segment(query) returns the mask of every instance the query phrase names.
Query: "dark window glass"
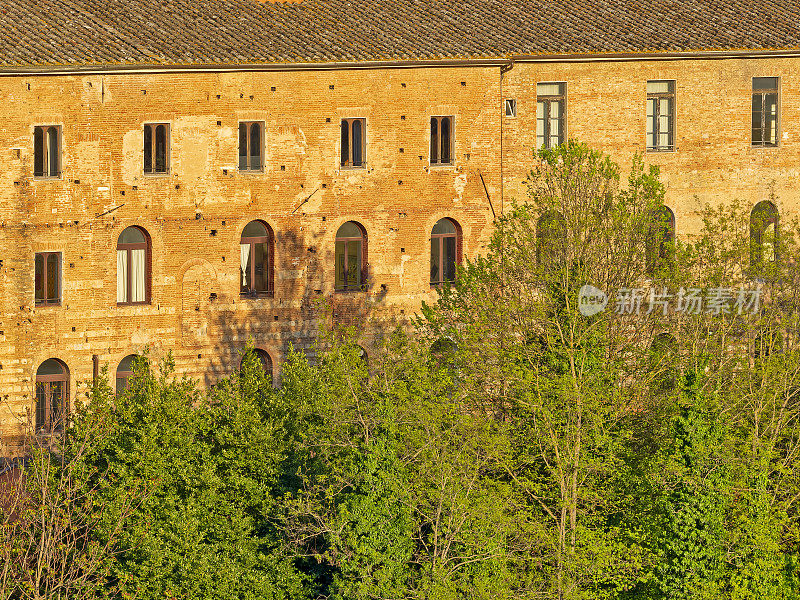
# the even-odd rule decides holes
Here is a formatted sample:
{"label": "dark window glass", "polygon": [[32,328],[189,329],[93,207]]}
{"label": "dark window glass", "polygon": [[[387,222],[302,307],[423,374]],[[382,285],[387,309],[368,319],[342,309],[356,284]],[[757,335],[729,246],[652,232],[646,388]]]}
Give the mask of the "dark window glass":
{"label": "dark window glass", "polygon": [[144,173],[151,174],[166,174],[169,170],[169,158],[168,154],[169,136],[169,124],[145,124],[144,129],[144,136],[143,151]]}
{"label": "dark window glass", "polygon": [[244,228],[240,242],[240,260],[241,284],[240,288],[241,294],[247,296],[268,295],[272,293],[272,252],[273,244],[271,230],[261,221],[252,221]]}
{"label": "dark window glass", "polygon": [[458,251],[459,239],[458,228],[452,220],[446,218],[438,220],[431,233],[431,252],[430,281],[431,285],[437,285],[455,280],[456,274],[456,266],[459,262]]}
{"label": "dark window glass", "polygon": [[778,78],[772,77],[758,77],[753,79],[752,110],[752,146],[767,147],[777,146],[778,140]]}
{"label": "dark window glass", "polygon": [[343,119],[341,127],[341,159],[340,163],[342,167],[365,167],[365,162],[364,158],[366,154],[365,119]]}
{"label": "dark window glass", "polygon": [[262,135],[263,127],[263,123],[259,122],[243,122],[239,124],[239,169],[242,171],[261,171],[263,166],[263,140]]}
{"label": "dark window glass", "polygon": [[452,117],[431,117],[431,145],[430,164],[452,164],[451,154],[453,141],[452,136]]}
{"label": "dark window glass", "polygon": [[68,372],[66,366],[56,359],[49,359],[42,363],[37,371],[35,385],[36,407],[36,433],[51,433],[63,430],[63,421],[66,410],[68,395]]}
{"label": "dark window glass", "polygon": [[565,119],[566,83],[538,83],[537,88],[537,148],[554,148],[565,141]]}
{"label": "dark window glass", "polygon": [[674,126],[674,106],[675,98],[673,81],[647,81],[647,151],[668,151],[674,148],[674,136],[673,132]]}
{"label": "dark window glass", "polygon": [[43,253],[36,253],[35,258],[35,305],[60,304],[61,300],[60,288],[61,268],[61,253],[57,252],[47,252]]}
{"label": "dark window glass", "polygon": [[130,384],[130,380],[133,376],[134,366],[137,358],[137,354],[131,354],[121,360],[118,366],[116,374],[116,393],[119,394],[128,388]]}
{"label": "dark window glass", "polygon": [[335,243],[335,290],[340,291],[354,291],[363,289],[363,274],[365,258],[365,238],[362,228],[354,222],[347,222],[338,230]]}
{"label": "dark window glass", "polygon": [[40,126],[34,128],[34,176],[56,178],[60,176],[60,126]]}

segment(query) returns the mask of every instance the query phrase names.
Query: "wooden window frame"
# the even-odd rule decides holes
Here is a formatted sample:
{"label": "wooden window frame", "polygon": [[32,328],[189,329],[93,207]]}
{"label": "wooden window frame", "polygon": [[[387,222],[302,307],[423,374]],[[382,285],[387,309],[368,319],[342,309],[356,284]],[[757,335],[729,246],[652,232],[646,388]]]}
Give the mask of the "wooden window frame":
{"label": "wooden window frame", "polygon": [[[429,166],[454,166],[454,124],[455,120],[454,116],[448,115],[443,116],[432,116],[430,119],[430,135]],[[448,120],[449,134],[447,140],[442,139],[442,124],[445,119]],[[445,161],[442,159],[445,148],[447,151],[449,160]]]}
{"label": "wooden window frame", "polygon": [[[117,306],[148,305],[151,303],[151,287],[152,271],[151,248],[151,239],[148,233],[144,228],[137,226],[130,226],[140,230],[145,238],[145,242],[129,243],[123,243],[117,242],[116,251],[126,250],[127,269],[126,286],[126,296],[127,300],[123,302],[117,302]],[[145,249],[145,300],[136,302],[129,300],[132,296],[132,281],[133,275],[131,266],[132,264],[132,250]],[[128,227],[119,232],[121,236]]]}
{"label": "wooden window frame", "polygon": [[[47,252],[36,252],[34,258],[34,294],[35,306],[59,306],[62,302],[62,294],[63,290],[62,283],[62,254],[60,251],[56,252],[49,251]],[[48,257],[54,254],[57,258],[57,272],[56,277],[57,293],[56,298],[47,298],[48,264]],[[43,270],[42,277],[45,293],[45,298],[41,299],[36,299],[36,259],[41,256],[42,258]]]}
{"label": "wooden window frame", "polygon": [[[341,120],[340,133],[340,168],[345,169],[365,169],[367,164],[366,155],[367,150],[366,137],[366,118],[360,117],[356,118],[344,118]],[[353,124],[359,121],[361,128],[361,161],[359,165],[354,164],[353,153]],[[347,143],[345,147],[344,141],[345,137],[344,132],[345,126],[347,126]]]}
{"label": "wooden window frame", "polygon": [[[442,217],[449,221],[455,227],[455,233],[435,234],[431,233],[430,238],[430,244],[439,243],[439,250],[440,262],[443,262],[445,238],[455,238],[455,252],[454,263],[456,268],[461,264],[462,256],[462,239],[461,228],[457,221],[448,217]],[[452,279],[444,279],[444,273],[445,269],[443,268],[439,270],[441,277],[439,281],[429,281],[432,288],[441,286],[446,283],[452,283],[456,281],[456,276]],[[436,226],[440,219],[433,225]]]}
{"label": "wooden window frame", "polygon": [[[144,175],[153,177],[169,175],[170,171],[171,163],[170,157],[171,153],[171,127],[169,122],[144,123],[143,152],[143,171]],[[165,145],[164,170],[157,170],[156,166],[157,150],[157,131],[160,126],[165,127]],[[150,171],[147,167],[147,131],[150,130]]]}
{"label": "wooden window frame", "polygon": [[537,137],[537,150],[543,148],[552,149],[550,141],[551,107],[553,102],[562,102],[562,112],[559,118],[560,123],[559,130],[559,140],[558,145],[563,144],[566,140],[567,104],[567,86],[566,82],[552,81],[543,81],[536,84],[558,85],[562,86],[562,94],[555,94],[539,95],[537,90],[537,121],[538,119],[538,102],[544,103],[544,145],[538,146],[538,134]]}
{"label": "wooden window frame", "polygon": [[514,118],[517,117],[517,99],[509,98],[504,100],[504,113],[506,117]]}
{"label": "wooden window frame", "polygon": [[[34,392],[34,398],[36,402],[35,413],[35,430],[37,434],[46,434],[61,433],[64,429],[64,422],[68,411],[69,393],[69,382],[70,376],[68,367],[61,361],[53,358],[62,368],[61,374],[35,375]],[[58,410],[60,414],[53,416],[53,404],[49,401],[53,385],[56,381],[62,383],[62,393]],[[43,410],[40,411],[38,394],[40,384],[44,389],[45,400]],[[40,427],[40,416],[43,412],[43,422]]]}
{"label": "wooden window frame", "polygon": [[[253,120],[255,121],[239,121],[239,163],[238,170],[243,173],[263,173],[265,168],[264,166],[265,146],[265,121]],[[252,160],[254,156],[251,151],[252,149],[252,127],[257,124],[260,129],[259,160],[259,164],[258,168],[252,168]],[[241,127],[245,125],[245,147],[246,151],[244,155],[241,153],[242,145]],[[242,157],[244,157],[244,168],[242,165]]]}
{"label": "wooden window frame", "polygon": [[[258,291],[253,289],[253,283],[255,279],[255,261],[250,259],[250,289],[243,291],[240,284],[240,297],[247,298],[270,297],[274,297],[274,235],[271,227],[266,222],[259,220],[255,220],[264,226],[267,232],[267,236],[256,236],[240,237],[240,246],[246,244],[250,245],[250,257],[255,256],[254,251],[254,245],[262,243],[267,243],[267,290],[263,291]],[[246,227],[253,221],[249,221],[245,226]]]}
{"label": "wooden window frame", "polygon": [[[669,80],[660,79],[656,80],[648,80],[646,84],[653,83],[668,83],[670,86],[670,91],[666,92],[646,92],[646,100],[649,105],[650,100],[655,100],[654,107],[653,138],[654,142],[654,146],[648,146],[646,141],[646,152],[671,152],[675,150],[675,124],[676,106],[675,80]],[[669,142],[667,146],[662,146],[658,144],[661,132],[660,127],[660,102],[663,98],[669,100],[668,133]]]}
{"label": "wooden window frame", "polygon": [[[772,76],[752,77],[751,116],[751,147],[756,148],[774,148],[779,146],[780,134],[780,78]],[[775,95],[775,143],[765,141],[767,111],[765,101],[768,95]],[[754,135],[755,127],[753,127],[752,117],[754,113],[755,99],[759,95],[761,102],[761,108],[760,112],[761,120],[759,129],[761,136],[761,141],[756,141]],[[774,79],[776,83],[774,88],[755,89],[755,79]]]}
{"label": "wooden window frame", "polygon": [[[335,238],[334,255],[334,269],[337,269],[335,247],[338,242],[345,242],[344,285],[339,287],[335,285],[336,277],[336,270],[334,273],[334,290],[336,293],[359,292],[366,291],[367,259],[367,234],[365,228],[359,223],[355,221],[347,221],[340,226],[340,228],[348,222],[354,223],[361,230],[361,237],[341,237],[337,234]],[[357,284],[348,284],[347,251],[347,242],[360,241],[361,245],[361,263],[359,271],[359,280]]]}
{"label": "wooden window frame", "polygon": [[[62,174],[62,129],[61,125],[43,125],[34,127],[34,166],[33,173],[34,179],[41,180],[56,180],[61,178]],[[40,161],[37,159],[37,133],[42,136],[41,148],[38,152],[42,153],[41,159],[42,169],[37,172],[37,165]],[[55,130],[57,149],[53,158],[49,139],[51,130]],[[55,169],[53,169],[53,161],[55,161]]]}

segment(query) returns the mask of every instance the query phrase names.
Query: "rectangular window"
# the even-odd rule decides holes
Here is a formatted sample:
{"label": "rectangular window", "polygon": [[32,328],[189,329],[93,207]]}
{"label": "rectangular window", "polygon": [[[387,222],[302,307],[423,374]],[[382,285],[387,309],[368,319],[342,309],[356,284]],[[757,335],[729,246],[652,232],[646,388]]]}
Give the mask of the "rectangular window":
{"label": "rectangular window", "polygon": [[260,172],[263,168],[263,149],[264,145],[263,140],[264,122],[240,122],[239,127],[239,171],[255,171]]}
{"label": "rectangular window", "polygon": [[354,119],[343,119],[341,123],[341,159],[340,163],[342,167],[361,168],[365,167],[366,144],[365,133],[365,119],[361,118]]}
{"label": "rectangular window", "polygon": [[752,104],[752,147],[773,147],[778,145],[778,87],[779,79],[775,77],[754,77],[753,81]]}
{"label": "rectangular window", "polygon": [[430,165],[449,165],[453,164],[452,158],[453,138],[453,117],[446,116],[444,117],[431,117],[430,126]]}
{"label": "rectangular window", "polygon": [[34,129],[34,177],[41,178],[59,178],[61,174],[61,127],[56,125],[50,125],[48,126],[36,126]]}
{"label": "rectangular window", "polygon": [[647,123],[646,142],[648,151],[672,151],[674,147],[674,126],[675,100],[674,81],[653,80],[647,82]]}
{"label": "rectangular window", "polygon": [[516,99],[505,99],[505,116],[512,117],[517,117],[517,106]]}
{"label": "rectangular window", "polygon": [[35,254],[35,305],[56,305],[61,303],[61,252],[42,252]]}
{"label": "rectangular window", "polygon": [[144,143],[143,147],[144,155],[144,174],[167,174],[169,170],[169,124],[165,123],[144,124]]}
{"label": "rectangular window", "polygon": [[566,83],[538,83],[537,88],[537,148],[553,148],[563,143],[565,139],[566,95]]}

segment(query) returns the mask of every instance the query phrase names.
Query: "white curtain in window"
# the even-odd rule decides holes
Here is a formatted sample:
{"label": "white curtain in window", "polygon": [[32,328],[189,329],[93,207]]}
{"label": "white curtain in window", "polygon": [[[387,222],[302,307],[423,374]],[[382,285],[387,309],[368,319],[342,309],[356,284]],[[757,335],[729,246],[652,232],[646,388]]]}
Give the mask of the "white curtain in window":
{"label": "white curtain in window", "polygon": [[127,250],[117,250],[117,303],[127,302],[126,292],[127,272]]}
{"label": "white curtain in window", "polygon": [[131,274],[132,288],[131,293],[132,297],[131,302],[145,302],[145,249],[133,249],[131,252]]}
{"label": "white curtain in window", "polygon": [[250,244],[241,244],[240,247],[241,271],[241,284],[243,288],[248,285],[247,279],[248,267],[250,252],[251,247]]}

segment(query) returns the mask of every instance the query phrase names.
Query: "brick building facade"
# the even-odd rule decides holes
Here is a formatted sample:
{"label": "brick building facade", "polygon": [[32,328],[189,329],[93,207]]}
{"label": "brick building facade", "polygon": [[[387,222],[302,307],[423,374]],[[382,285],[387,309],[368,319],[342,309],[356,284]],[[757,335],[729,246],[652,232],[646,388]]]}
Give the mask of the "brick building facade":
{"label": "brick building facade", "polygon": [[[42,2],[14,4],[0,18],[6,32],[0,40],[0,157],[0,434],[7,445],[51,416],[36,403],[37,377],[47,394],[65,393],[70,404],[103,365],[113,380],[125,357],[148,350],[154,359],[173,353],[177,371],[209,383],[235,369],[249,338],[268,355],[277,374],[290,345],[310,350],[322,317],[363,326],[366,350],[376,337],[432,299],[431,245],[470,260],[481,253],[490,239],[492,218],[511,200],[525,198],[524,181],[539,134],[581,139],[627,166],[634,152],[660,167],[678,236],[697,231],[699,205],[737,199],[752,207],[776,194],[778,214],[796,216],[800,207],[796,183],[800,167],[800,36],[794,3],[776,5],[772,22],[763,23],[736,3],[706,2],[707,14],[663,2],[661,19],[653,23],[618,1],[580,16],[566,37],[554,35],[560,14],[548,15],[537,1],[520,3],[524,14],[508,15],[508,4],[494,1],[399,3],[381,1],[350,10],[344,1],[263,4],[250,0],[164,3],[153,16],[144,0],[126,3],[126,12],[115,2]],[[351,221],[361,230],[360,254],[341,263],[360,270],[352,288],[337,292],[337,231]],[[263,288],[243,279],[242,266],[256,247],[243,250],[245,228],[255,220],[266,234]],[[649,95],[663,95],[662,146],[646,135],[655,127]],[[432,231],[445,218],[458,238],[450,251]],[[754,142],[754,97],[761,94],[762,138]],[[670,37],[655,39],[664,23],[677,24]],[[360,158],[355,155],[355,121],[361,135]],[[456,36],[441,38],[445,23]],[[544,124],[545,100],[553,114]],[[225,18],[238,27],[221,31]],[[375,25],[376,13],[390,20]]]}

